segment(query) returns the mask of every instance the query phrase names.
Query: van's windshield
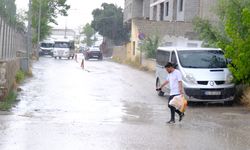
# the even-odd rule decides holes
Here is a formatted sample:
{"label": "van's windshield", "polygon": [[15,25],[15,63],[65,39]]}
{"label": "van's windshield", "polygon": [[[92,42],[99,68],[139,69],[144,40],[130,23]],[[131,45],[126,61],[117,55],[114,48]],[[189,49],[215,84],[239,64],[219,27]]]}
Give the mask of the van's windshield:
{"label": "van's windshield", "polygon": [[48,48],[49,48],[53,47],[53,43],[41,43],[41,47]]}
{"label": "van's windshield", "polygon": [[222,51],[218,50],[185,50],[181,51],[178,51],[178,54],[181,66],[185,68],[226,68],[227,66],[227,62]]}
{"label": "van's windshield", "polygon": [[57,48],[69,48],[69,43],[67,42],[55,42],[55,43],[54,47]]}

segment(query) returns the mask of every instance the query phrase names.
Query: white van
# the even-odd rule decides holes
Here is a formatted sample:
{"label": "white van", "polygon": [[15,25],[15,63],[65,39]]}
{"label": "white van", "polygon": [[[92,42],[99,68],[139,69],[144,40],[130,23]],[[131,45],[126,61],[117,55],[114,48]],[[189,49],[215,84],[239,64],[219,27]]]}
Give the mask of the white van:
{"label": "white van", "polygon": [[53,55],[54,41],[52,40],[47,39],[49,40],[44,40],[40,42],[39,56],[48,55],[52,56],[53,58]]}
{"label": "white van", "polygon": [[56,40],[54,41],[55,45],[54,43],[53,55],[56,60],[57,56],[60,60],[62,57],[70,59],[71,58],[73,59],[75,54],[75,50],[74,41],[73,41],[66,39],[62,39],[60,40]]}
{"label": "white van", "polygon": [[[227,67],[227,59],[225,59],[223,51],[221,49],[211,48],[194,48],[186,47],[188,48],[172,47],[159,47],[157,50],[156,59],[157,63],[156,68],[156,86],[159,87],[165,80],[168,75],[164,67],[167,62],[171,62],[176,65],[177,69],[179,69],[182,74],[183,79],[183,83],[184,93],[186,97],[189,101],[200,102],[219,102],[232,103],[235,93],[235,86],[232,82],[233,77],[228,68]],[[162,91],[158,93],[161,97],[164,93],[169,94],[169,86],[166,86]]]}

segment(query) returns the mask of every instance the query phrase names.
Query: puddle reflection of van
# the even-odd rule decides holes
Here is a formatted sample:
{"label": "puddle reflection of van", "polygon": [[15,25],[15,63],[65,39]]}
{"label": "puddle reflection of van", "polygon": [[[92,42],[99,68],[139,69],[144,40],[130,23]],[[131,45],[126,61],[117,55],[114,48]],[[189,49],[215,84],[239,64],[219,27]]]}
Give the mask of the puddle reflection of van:
{"label": "puddle reflection of van", "polygon": [[[223,102],[231,104],[234,98],[235,90],[235,86],[232,82],[232,75],[227,67],[227,61],[224,56],[224,52],[219,49],[211,48],[189,48],[167,47],[160,47],[157,49],[156,62],[157,60],[156,73],[156,87],[162,84],[168,75],[164,67],[167,62],[171,62],[175,64],[182,74],[184,92],[186,97],[189,101],[198,102]],[[157,94],[162,95],[165,93],[169,96],[169,86],[166,86],[163,90],[164,91]]]}

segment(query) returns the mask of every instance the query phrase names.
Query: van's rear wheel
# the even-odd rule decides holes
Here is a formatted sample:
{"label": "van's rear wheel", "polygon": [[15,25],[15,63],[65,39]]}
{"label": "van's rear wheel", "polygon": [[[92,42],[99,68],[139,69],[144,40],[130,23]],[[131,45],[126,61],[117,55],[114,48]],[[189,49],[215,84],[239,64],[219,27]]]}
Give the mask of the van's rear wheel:
{"label": "van's rear wheel", "polygon": [[[160,83],[159,78],[157,78],[156,83],[156,88],[159,88],[161,86]],[[164,92],[162,91],[158,91],[158,96],[164,96]]]}

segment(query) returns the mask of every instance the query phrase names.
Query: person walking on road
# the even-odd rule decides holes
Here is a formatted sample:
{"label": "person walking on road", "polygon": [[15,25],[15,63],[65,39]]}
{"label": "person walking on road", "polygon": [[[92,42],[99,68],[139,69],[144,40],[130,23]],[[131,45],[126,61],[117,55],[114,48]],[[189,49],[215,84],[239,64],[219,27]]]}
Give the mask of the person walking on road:
{"label": "person walking on road", "polygon": [[171,117],[170,121],[166,122],[170,124],[175,123],[175,111],[179,116],[179,121],[181,121],[184,115],[184,113],[183,113],[178,110],[173,106],[169,105],[169,103],[174,97],[179,95],[183,95],[182,78],[182,76],[179,70],[175,69],[172,63],[170,62],[168,62],[165,66],[166,71],[168,72],[168,76],[165,82],[158,88],[157,89],[159,92],[165,85],[169,84],[170,86],[170,96],[168,100],[168,106],[170,109],[171,113]]}

